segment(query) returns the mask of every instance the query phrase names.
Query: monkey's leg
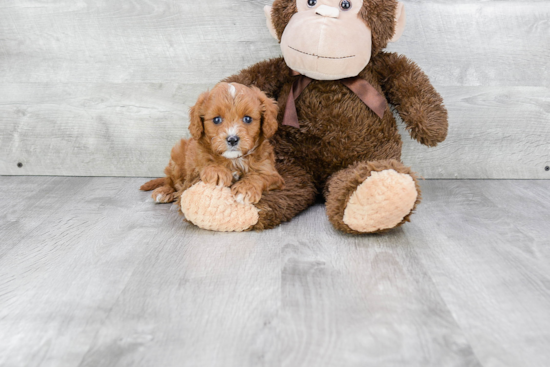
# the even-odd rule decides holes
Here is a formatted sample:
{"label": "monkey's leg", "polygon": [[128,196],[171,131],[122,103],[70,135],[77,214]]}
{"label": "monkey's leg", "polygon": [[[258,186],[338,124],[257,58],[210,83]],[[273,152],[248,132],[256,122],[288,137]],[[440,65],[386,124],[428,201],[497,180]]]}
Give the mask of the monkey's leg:
{"label": "monkey's leg", "polygon": [[325,191],[327,215],[334,227],[345,232],[354,234],[371,233],[380,233],[399,226],[408,221],[410,216],[421,199],[420,190],[414,173],[397,160],[383,160],[385,161],[358,162],[332,175],[327,183]]}
{"label": "monkey's leg", "polygon": [[317,194],[317,190],[314,185],[312,177],[304,170],[300,167],[291,164],[277,163],[276,167],[279,173],[283,178],[285,182],[285,187],[281,190],[275,190],[263,193],[262,198],[256,206],[259,210],[259,221],[250,230],[263,230],[273,228],[284,222],[289,221],[301,212],[314,204]]}
{"label": "monkey's leg", "polygon": [[255,205],[237,203],[233,197],[230,188],[218,187],[200,182],[183,192],[178,202],[186,219],[201,228],[215,231],[234,232],[271,229],[286,221],[291,219],[314,203],[317,193],[312,181],[312,177],[301,168],[292,164],[277,163],[276,168],[285,181],[285,188],[281,190],[275,190],[263,193],[261,200]]}

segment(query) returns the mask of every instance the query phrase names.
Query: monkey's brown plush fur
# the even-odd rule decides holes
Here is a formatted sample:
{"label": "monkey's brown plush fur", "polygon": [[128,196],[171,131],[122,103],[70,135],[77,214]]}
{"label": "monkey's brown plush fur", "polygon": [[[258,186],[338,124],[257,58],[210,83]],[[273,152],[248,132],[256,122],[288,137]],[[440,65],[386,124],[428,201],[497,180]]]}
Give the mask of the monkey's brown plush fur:
{"label": "monkey's brown plush fur", "polygon": [[[266,192],[256,206],[260,217],[248,230],[261,230],[275,227],[312,205],[319,194],[325,196],[328,218],[337,229],[353,234],[382,232],[407,222],[420,200],[420,190],[414,174],[400,162],[402,143],[392,111],[387,107],[383,118],[379,117],[349,89],[337,80],[313,80],[295,101],[300,127],[282,126],[271,140],[276,154],[276,167],[287,185],[283,190]],[[398,4],[395,0],[365,0],[359,14],[372,34],[372,52],[370,61],[358,76],[367,81],[393,105],[403,120],[411,136],[424,145],[435,146],[447,137],[447,113],[441,97],[418,66],[403,56],[382,51],[395,33]],[[256,64],[224,80],[257,87],[276,100],[280,107],[278,119],[282,123],[289,93],[296,78],[284,58],[277,58]],[[287,26],[298,10],[295,0],[275,0],[271,12],[273,32],[281,39]],[[329,16],[319,11],[322,16]]]}
{"label": "monkey's brown plush fur", "polygon": [[[313,81],[296,102],[301,129],[282,125],[272,140],[278,159],[277,168],[285,180],[286,190],[266,193],[257,206],[260,210],[260,220],[252,229],[262,229],[273,228],[282,222],[290,219],[313,203],[317,193],[324,193],[325,199],[336,198],[327,202],[327,213],[331,221],[338,229],[351,233],[357,233],[342,222],[342,217],[350,192],[372,172],[393,169],[400,173],[411,174],[411,170],[401,163],[402,141],[389,106],[382,120],[377,116],[348,89],[337,81]],[[368,81],[392,103],[400,114],[413,138],[428,146],[434,146],[445,139],[447,131],[447,113],[442,104],[442,99],[432,86],[423,72],[413,63],[402,56],[380,52],[374,56],[371,62],[360,75]],[[229,77],[226,81],[256,86],[277,100],[281,107],[278,118],[282,120],[289,92],[295,78],[282,57],[257,64],[237,75]],[[357,162],[365,162],[360,172],[346,171],[329,180],[331,175]],[[402,224],[409,219],[410,214],[403,219]],[[419,194],[416,204],[420,202]]]}

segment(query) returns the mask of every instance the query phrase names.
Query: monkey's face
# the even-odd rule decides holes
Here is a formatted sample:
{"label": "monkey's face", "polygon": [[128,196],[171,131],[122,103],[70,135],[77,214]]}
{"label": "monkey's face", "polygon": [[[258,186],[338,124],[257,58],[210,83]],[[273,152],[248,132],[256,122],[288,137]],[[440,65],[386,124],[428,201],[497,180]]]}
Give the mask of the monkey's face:
{"label": "monkey's face", "polygon": [[[368,3],[364,5],[364,0],[277,0],[274,6],[275,18],[271,12],[271,6],[264,9],[268,18],[268,25],[273,35],[280,38],[281,49],[287,65],[292,69],[302,74],[317,80],[334,80],[357,76],[369,62],[371,57],[373,44],[372,33],[366,18],[372,11],[376,17],[382,8],[386,12],[385,16],[390,15],[387,27],[388,36],[385,42],[389,42],[393,31],[398,39],[404,25],[404,12],[402,12],[402,5],[393,0],[384,1],[380,0],[373,4]],[[295,12],[287,23],[282,21],[289,10]],[[281,35],[281,26],[285,27]],[[393,12],[395,19],[390,18]]]}
{"label": "monkey's face", "polygon": [[297,0],[298,12],[292,17],[281,38],[281,46],[283,55],[287,64],[290,68],[314,79],[321,80],[333,80],[356,76],[370,62],[372,37],[371,31],[360,17],[359,13],[363,5],[363,0]]}

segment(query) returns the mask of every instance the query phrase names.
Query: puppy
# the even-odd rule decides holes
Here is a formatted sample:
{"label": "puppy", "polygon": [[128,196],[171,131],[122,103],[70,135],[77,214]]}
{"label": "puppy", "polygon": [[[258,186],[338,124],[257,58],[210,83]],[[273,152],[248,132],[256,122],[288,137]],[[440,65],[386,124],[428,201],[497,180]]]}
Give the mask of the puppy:
{"label": "puppy", "polygon": [[211,184],[230,187],[236,201],[244,204],[257,203],[261,198],[264,191],[284,188],[284,181],[275,168],[275,158],[273,149],[268,139],[274,135],[278,128],[277,117],[278,109],[275,101],[269,98],[256,87],[248,87],[235,83],[219,83],[211,91],[201,94],[196,104],[190,109],[190,132],[193,139],[183,139],[172,149],[170,162],[165,170],[166,177],[148,182],[140,188],[145,191],[153,190],[152,197],[157,203],[166,203],[175,201],[181,193],[200,181]]}

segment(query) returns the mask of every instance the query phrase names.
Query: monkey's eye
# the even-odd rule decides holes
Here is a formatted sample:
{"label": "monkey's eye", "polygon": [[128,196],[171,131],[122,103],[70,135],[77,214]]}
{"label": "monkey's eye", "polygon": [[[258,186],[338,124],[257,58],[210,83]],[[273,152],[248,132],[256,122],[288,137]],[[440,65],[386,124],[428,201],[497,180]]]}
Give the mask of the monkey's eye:
{"label": "monkey's eye", "polygon": [[219,116],[217,118],[216,116],[213,120],[213,123],[216,125],[218,125],[222,123],[223,119]]}
{"label": "monkey's eye", "polygon": [[245,116],[243,119],[243,121],[245,124],[249,124],[252,123],[253,119],[249,116]]}
{"label": "monkey's eye", "polygon": [[309,7],[313,7],[317,4],[317,0],[308,0],[307,3]]}
{"label": "monkey's eye", "polygon": [[352,5],[350,1],[346,0],[342,0],[340,4],[341,9],[345,11],[349,10],[350,9]]}

